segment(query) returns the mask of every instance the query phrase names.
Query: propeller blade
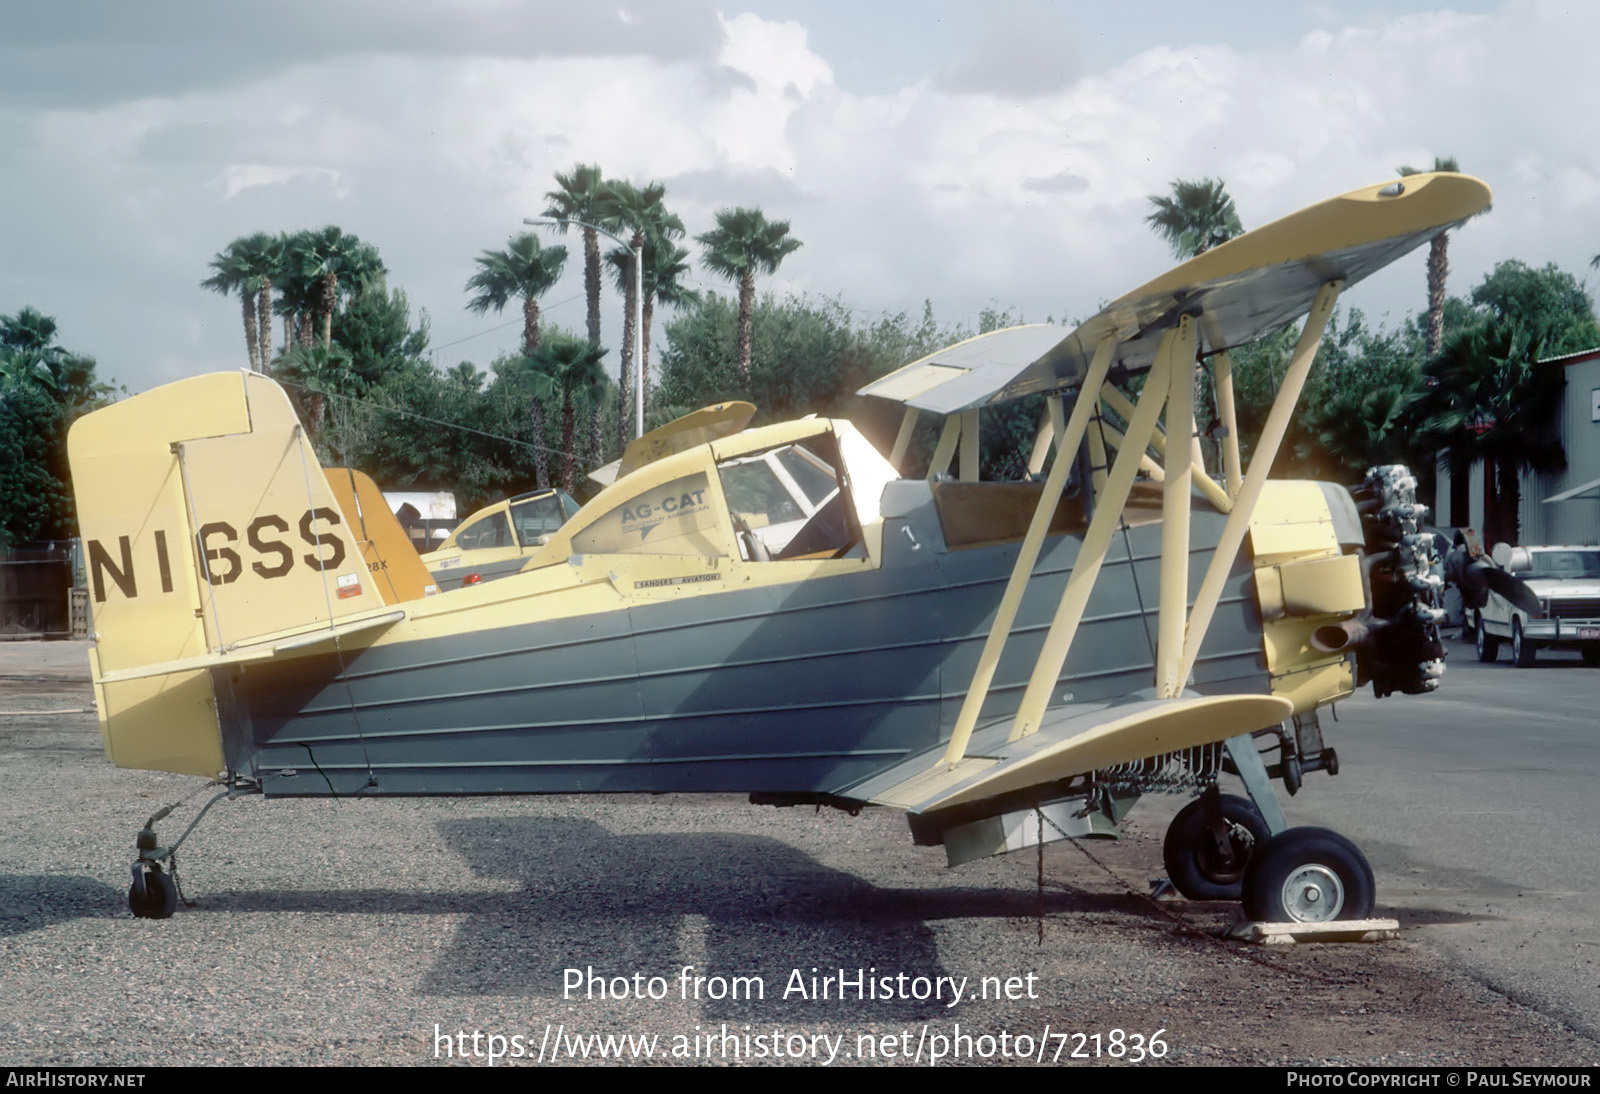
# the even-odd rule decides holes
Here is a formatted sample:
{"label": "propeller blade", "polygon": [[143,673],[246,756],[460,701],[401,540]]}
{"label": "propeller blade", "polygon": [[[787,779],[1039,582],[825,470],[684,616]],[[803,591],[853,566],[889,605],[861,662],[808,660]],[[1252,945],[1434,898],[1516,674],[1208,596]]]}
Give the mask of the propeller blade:
{"label": "propeller blade", "polygon": [[1502,572],[1488,563],[1479,561],[1469,564],[1461,571],[1459,582],[1465,604],[1474,609],[1482,609],[1487,603],[1488,595],[1490,590],[1486,574],[1492,572],[1497,573]]}
{"label": "propeller blade", "polygon": [[1498,568],[1486,567],[1483,576],[1489,590],[1497,594],[1534,618],[1543,618],[1544,613],[1538,598],[1528,586],[1518,577]]}

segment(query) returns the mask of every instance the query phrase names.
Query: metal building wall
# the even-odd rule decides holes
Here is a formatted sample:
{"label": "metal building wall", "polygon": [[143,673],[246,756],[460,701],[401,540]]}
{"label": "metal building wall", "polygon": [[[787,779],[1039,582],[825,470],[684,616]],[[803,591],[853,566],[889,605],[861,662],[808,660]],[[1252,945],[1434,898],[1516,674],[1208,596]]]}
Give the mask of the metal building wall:
{"label": "metal building wall", "polygon": [[1600,497],[1585,496],[1545,505],[1545,499],[1600,478],[1600,421],[1593,420],[1594,391],[1600,388],[1600,357],[1566,366],[1566,389],[1559,434],[1567,459],[1566,471],[1543,475],[1523,474],[1520,520],[1522,544],[1600,544]]}

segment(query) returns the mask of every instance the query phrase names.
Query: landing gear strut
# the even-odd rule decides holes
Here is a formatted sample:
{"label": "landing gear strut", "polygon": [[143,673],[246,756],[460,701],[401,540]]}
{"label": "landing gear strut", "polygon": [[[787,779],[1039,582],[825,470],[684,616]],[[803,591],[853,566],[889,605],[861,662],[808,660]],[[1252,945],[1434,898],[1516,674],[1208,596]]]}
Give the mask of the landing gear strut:
{"label": "landing gear strut", "polygon": [[1181,894],[1190,900],[1240,900],[1246,867],[1256,848],[1268,840],[1269,830],[1259,811],[1247,799],[1219,793],[1214,785],[1182,809],[1169,826],[1163,845],[1163,861],[1170,881]]}
{"label": "landing gear strut", "polygon": [[132,866],[132,882],[128,895],[129,909],[138,918],[169,919],[175,912],[179,897],[174,853],[213,805],[223,798],[237,796],[241,791],[237,786],[231,786],[217,794],[203,807],[182,834],[169,848],[158,845],[155,825],[173,812],[177,804],[164,807],[150,817],[136,836],[137,859]]}

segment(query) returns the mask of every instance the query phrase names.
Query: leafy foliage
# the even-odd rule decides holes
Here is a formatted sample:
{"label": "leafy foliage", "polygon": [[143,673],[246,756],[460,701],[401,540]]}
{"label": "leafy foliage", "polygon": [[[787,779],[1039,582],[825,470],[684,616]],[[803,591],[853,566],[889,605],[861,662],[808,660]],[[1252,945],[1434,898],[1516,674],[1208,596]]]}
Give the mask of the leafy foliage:
{"label": "leafy foliage", "polygon": [[0,315],[0,548],[37,539],[64,539],[76,534],[66,450],[67,430],[80,415],[108,401],[113,389],[97,379],[94,359],[70,352],[55,342],[56,320],[29,306],[10,316]]}
{"label": "leafy foliage", "polygon": [[1176,257],[1183,259],[1191,258],[1242,233],[1243,229],[1232,199],[1220,180],[1208,178],[1196,181],[1176,179],[1172,182],[1170,196],[1148,195],[1154,209],[1146,218],[1146,222],[1169,243]]}

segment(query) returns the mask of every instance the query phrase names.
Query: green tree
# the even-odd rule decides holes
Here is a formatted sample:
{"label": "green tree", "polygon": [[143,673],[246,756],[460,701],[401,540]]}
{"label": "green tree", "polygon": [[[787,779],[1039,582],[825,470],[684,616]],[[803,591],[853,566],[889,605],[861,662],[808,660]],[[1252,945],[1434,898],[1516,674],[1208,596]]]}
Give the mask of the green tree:
{"label": "green tree", "polygon": [[[579,163],[568,173],[554,175],[558,189],[545,193],[548,204],[543,215],[561,222],[560,229],[564,234],[570,221],[598,224],[605,216],[605,183],[599,165]],[[581,230],[584,246],[584,276],[587,307],[587,333],[591,345],[599,346],[601,339],[600,312],[601,264],[598,234],[594,228],[585,226]]]}
{"label": "green tree", "polygon": [[[1440,232],[1431,240],[1427,266],[1427,281],[1428,293],[1426,355],[1431,359],[1437,354],[1442,343],[1444,330],[1446,285],[1448,274],[1448,232]],[[1458,172],[1459,167],[1454,157],[1436,157],[1431,171]],[[1396,170],[1400,176],[1405,177],[1421,173],[1423,169],[1402,165]]]}
{"label": "green tree", "polygon": [[323,348],[330,346],[332,322],[341,296],[357,294],[369,281],[383,274],[385,269],[376,249],[334,225],[328,225],[318,231],[301,234],[295,253],[301,265],[300,276],[316,285],[315,312]]}
{"label": "green tree", "polygon": [[31,540],[68,538],[76,533],[66,452],[66,435],[75,418],[107,401],[112,389],[97,379],[94,359],[70,352],[56,342],[56,320],[29,306],[12,315],[0,315],[0,547]]}
{"label": "green tree", "polygon": [[226,296],[240,294],[244,330],[251,369],[264,372],[271,358],[271,318],[273,278],[282,264],[283,238],[265,233],[255,233],[233,241],[209,262],[214,275],[200,282],[201,286]]}
{"label": "green tree", "polygon": [[[538,299],[558,281],[566,259],[566,249],[560,246],[542,247],[533,233],[524,233],[513,238],[505,251],[485,251],[476,260],[480,270],[467,283],[467,291],[474,294],[468,304],[469,309],[481,315],[492,309],[498,313],[515,297],[522,297],[524,319],[521,352],[524,359],[533,359],[541,346]],[[535,384],[529,396],[528,409],[536,444],[543,446],[545,433],[546,401],[551,392],[547,385]],[[537,455],[538,480],[541,486],[549,482],[545,455],[541,447]]]}
{"label": "green tree", "polygon": [[499,314],[511,300],[521,297],[523,314],[522,354],[531,355],[539,348],[540,340],[538,299],[552,288],[559,279],[567,256],[566,248],[559,246],[542,247],[533,233],[524,233],[512,238],[504,251],[483,251],[475,261],[480,269],[466,283],[466,291],[472,294],[467,306],[472,312],[482,315],[491,310]]}
{"label": "green tree", "polygon": [[1174,180],[1171,184],[1171,196],[1149,195],[1148,199],[1155,208],[1145,220],[1170,246],[1178,259],[1191,258],[1243,233],[1243,228],[1232,201],[1220,180],[1207,178],[1198,181]]}
{"label": "green tree", "polygon": [[[630,233],[630,249],[621,253],[628,265],[630,277],[619,278],[625,299],[625,319],[620,374],[618,427],[619,433],[618,446],[625,444],[632,415],[628,412],[635,399],[636,370],[642,362],[634,362],[635,314],[643,312],[643,301],[636,307],[632,260],[634,254],[642,254],[641,281],[653,250],[669,247],[670,241],[682,237],[685,230],[680,219],[665,208],[664,201],[665,187],[655,181],[642,188],[625,181],[613,180],[605,184],[599,207],[603,225],[612,231]],[[640,332],[641,346],[645,332]]]}
{"label": "green tree", "polygon": [[1447,456],[1453,478],[1466,476],[1477,459],[1485,461],[1485,509],[1484,534],[1486,542],[1517,542],[1521,471],[1559,471],[1567,461],[1553,425],[1563,399],[1565,380],[1561,366],[1537,363],[1550,354],[1546,333],[1513,317],[1492,317],[1449,338],[1442,352],[1425,367],[1425,386],[1417,401],[1422,440]]}
{"label": "green tree", "polygon": [[768,222],[760,209],[739,207],[719,211],[716,216],[716,228],[695,238],[706,249],[701,259],[705,268],[738,284],[739,305],[736,365],[740,380],[748,380],[752,359],[752,328],[755,306],[755,275],[775,273],[784,258],[803,246],[800,241],[789,236],[789,223],[785,221]]}
{"label": "green tree", "polygon": [[[562,454],[561,487],[570,494],[576,489],[576,412],[578,403],[595,402],[604,390],[607,380],[603,365],[604,349],[573,337],[555,336],[522,361],[520,369],[535,390],[536,401],[559,397],[561,403],[560,440],[559,450]],[[541,448],[536,454],[541,485],[548,484],[545,451]],[[543,437],[543,422],[535,427],[535,438]]]}
{"label": "green tree", "polygon": [[1514,321],[1540,336],[1549,355],[1558,355],[1590,348],[1600,343],[1600,331],[1588,291],[1576,277],[1551,263],[1537,270],[1515,259],[1500,262],[1470,294],[1471,302],[1481,315],[1499,321]]}
{"label": "green tree", "polygon": [[[681,279],[690,269],[688,262],[689,251],[667,240],[647,241],[644,248],[643,297],[641,316],[643,326],[641,342],[642,358],[638,374],[648,400],[650,391],[649,366],[653,327],[654,306],[658,300],[675,309],[680,309],[693,301],[697,295],[683,284]],[[626,293],[632,278],[632,254],[619,248],[608,253],[607,260],[612,267],[614,282],[620,292]]]}

